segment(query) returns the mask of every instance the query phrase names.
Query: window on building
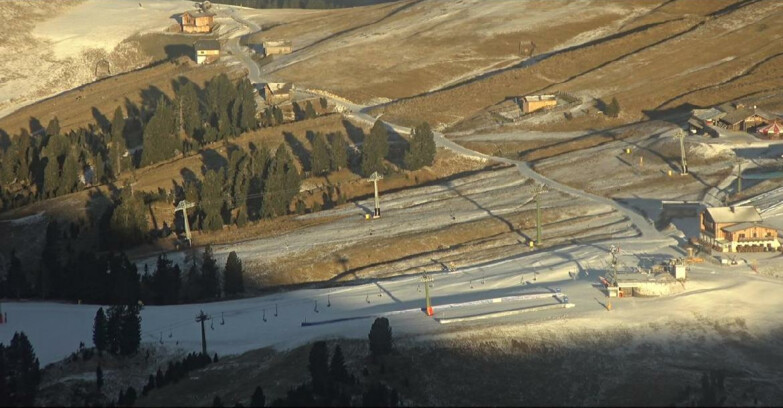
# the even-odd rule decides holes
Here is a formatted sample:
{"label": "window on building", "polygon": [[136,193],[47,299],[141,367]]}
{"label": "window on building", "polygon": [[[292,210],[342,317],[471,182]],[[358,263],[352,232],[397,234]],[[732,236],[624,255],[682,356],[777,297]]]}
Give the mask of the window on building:
{"label": "window on building", "polygon": [[740,233],[739,232],[738,237],[741,239],[745,238],[745,234],[744,233]]}

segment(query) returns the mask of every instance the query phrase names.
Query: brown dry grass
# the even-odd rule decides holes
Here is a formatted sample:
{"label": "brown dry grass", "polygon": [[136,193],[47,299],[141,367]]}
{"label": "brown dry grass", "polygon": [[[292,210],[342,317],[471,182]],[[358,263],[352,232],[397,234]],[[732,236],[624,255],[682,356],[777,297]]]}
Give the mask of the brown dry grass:
{"label": "brown dry grass", "polygon": [[[512,70],[455,88],[393,103],[382,109],[390,120],[410,123],[425,120],[447,124],[471,117],[501,102],[508,96],[562,90],[586,97],[609,99],[616,95],[624,112],[621,120],[626,123],[643,119],[646,111],[675,108],[688,104],[707,106],[757,94],[783,85],[777,48],[768,39],[783,36],[783,28],[773,22],[783,16],[783,4],[773,1],[748,3],[722,15],[711,17],[707,15],[739,1],[726,2],[688,2],[687,6],[676,2],[625,25],[622,30],[630,30],[645,24],[659,24],[602,43],[561,53],[530,67]],[[593,125],[604,128],[617,124],[586,116],[567,124],[569,128]]]}

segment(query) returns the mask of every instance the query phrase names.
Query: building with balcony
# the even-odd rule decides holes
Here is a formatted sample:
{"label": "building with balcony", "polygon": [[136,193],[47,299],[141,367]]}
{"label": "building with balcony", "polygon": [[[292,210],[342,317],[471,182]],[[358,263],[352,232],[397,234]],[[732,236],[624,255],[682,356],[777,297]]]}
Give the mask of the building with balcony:
{"label": "building with balcony", "polygon": [[732,206],[730,207],[718,207],[708,208],[700,213],[700,234],[699,241],[704,248],[720,252],[755,252],[778,251],[781,245],[778,239],[778,231],[774,228],[762,224],[762,217],[754,206]]}

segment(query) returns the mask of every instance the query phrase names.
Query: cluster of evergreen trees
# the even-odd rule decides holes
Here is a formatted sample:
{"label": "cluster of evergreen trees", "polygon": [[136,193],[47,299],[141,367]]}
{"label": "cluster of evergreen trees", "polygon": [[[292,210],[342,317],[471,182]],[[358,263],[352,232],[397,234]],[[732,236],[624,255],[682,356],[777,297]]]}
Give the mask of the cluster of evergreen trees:
{"label": "cluster of evergreen trees", "polygon": [[329,133],[325,135],[320,132],[314,132],[310,138],[312,147],[310,167],[311,174],[317,176],[323,175],[331,171],[338,171],[348,165],[348,155],[347,144],[342,134],[338,132]]}
{"label": "cluster of evergreen trees", "polygon": [[141,307],[138,303],[128,305],[116,305],[108,307],[108,313],[104,313],[103,307],[99,308],[95,315],[93,329],[93,344],[100,354],[105,351],[112,354],[125,356],[135,354],[139,349],[141,341],[141,319],[140,315]]}
{"label": "cluster of evergreen trees", "polygon": [[[309,354],[308,367],[310,374],[310,382],[302,384],[289,390],[285,397],[275,399],[270,406],[351,406],[354,401],[361,397],[360,406],[382,406],[395,407],[400,405],[400,397],[396,390],[376,381],[362,384],[347,369],[341,347],[337,345],[330,359],[328,346],[325,342],[320,341],[313,344]],[[387,318],[379,318],[374,322],[369,335],[370,345],[374,358],[389,354],[392,346],[391,329]]]}
{"label": "cluster of evergreen trees", "polygon": [[[182,76],[178,79],[173,101],[161,94],[155,102],[146,101],[140,109],[130,102],[126,102],[127,118],[118,105],[110,121],[93,108],[98,123],[65,133],[61,132],[58,118],[53,118],[44,129],[35,120],[31,120],[31,128],[36,128],[33,136],[25,129],[12,139],[3,133],[0,139],[0,210],[22,206],[34,201],[71,193],[89,185],[113,181],[123,171],[133,166],[142,167],[168,159],[202,145],[238,136],[242,133],[257,128],[255,95],[252,84],[245,77],[234,85],[224,73],[208,81],[203,91]],[[137,133],[141,133],[142,153],[136,160],[127,152],[138,146]]]}
{"label": "cluster of evergreen trees", "polygon": [[32,346],[24,332],[15,333],[8,347],[0,343],[0,406],[33,406],[38,386],[41,380],[41,374],[38,361]]}
{"label": "cluster of evergreen trees", "polygon": [[46,128],[38,128],[33,136],[26,129],[22,129],[19,135],[9,139],[4,133],[0,141],[0,210],[22,206],[34,201],[58,196],[76,191],[87,184],[105,181],[112,176],[112,169],[106,161],[109,152],[107,148],[111,138],[111,134],[105,134],[99,127],[94,125],[65,133],[61,133],[58,118],[53,118]]}
{"label": "cluster of evergreen trees", "polygon": [[220,140],[226,140],[258,127],[256,116],[257,107],[252,85],[246,77],[234,85],[224,73],[208,81],[202,93],[193,82],[182,81],[180,86],[175,89],[175,99],[170,102],[161,96],[151,117],[144,128],[143,137],[143,149],[140,162],[142,167],[174,157],[179,153],[190,150],[193,146],[191,140],[203,145]]}
{"label": "cluster of evergreen trees", "polygon": [[[242,262],[234,251],[230,253],[222,273],[213,255],[211,247],[207,246],[199,259],[194,252],[189,253],[186,262],[188,269],[184,280],[179,267],[163,255],[159,256],[155,270],[150,272],[146,269],[141,275],[124,253],[110,253],[102,255],[82,251],[70,257],[63,267],[56,256],[44,257],[35,282],[30,282],[22,269],[20,261],[12,250],[10,267],[4,279],[0,280],[0,296],[19,298],[38,297],[44,299],[63,299],[95,304],[134,305],[140,300],[146,304],[174,304],[219,298],[223,292],[228,296],[240,295],[244,290]],[[221,292],[221,280],[224,286]],[[112,346],[109,350],[118,350]]]}
{"label": "cluster of evergreen trees", "polygon": [[153,390],[161,388],[169,384],[173,384],[178,382],[182,379],[186,377],[188,372],[203,368],[213,362],[217,362],[217,353],[213,360],[209,355],[201,353],[190,353],[181,360],[176,362],[169,362],[165,374],[159,367],[155,375],[151,374],[149,375],[147,384],[142,388],[142,395],[145,396]]}
{"label": "cluster of evergreen trees", "polygon": [[397,0],[218,0],[214,2],[219,3],[247,7],[267,9],[277,8],[323,9],[342,8],[364,6],[394,1]]}

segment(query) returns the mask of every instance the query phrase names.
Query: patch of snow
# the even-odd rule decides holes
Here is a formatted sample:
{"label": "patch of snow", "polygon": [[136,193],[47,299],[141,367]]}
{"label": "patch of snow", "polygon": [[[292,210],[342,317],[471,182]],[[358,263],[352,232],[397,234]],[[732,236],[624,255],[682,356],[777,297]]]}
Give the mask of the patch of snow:
{"label": "patch of snow", "polygon": [[36,224],[45,220],[44,217],[45,211],[38,212],[40,213],[16,219],[10,220],[6,220],[4,221],[0,220],[0,222],[5,222],[12,225],[17,226]]}

